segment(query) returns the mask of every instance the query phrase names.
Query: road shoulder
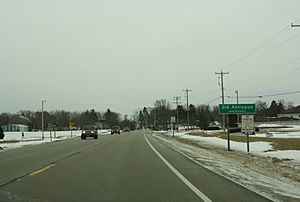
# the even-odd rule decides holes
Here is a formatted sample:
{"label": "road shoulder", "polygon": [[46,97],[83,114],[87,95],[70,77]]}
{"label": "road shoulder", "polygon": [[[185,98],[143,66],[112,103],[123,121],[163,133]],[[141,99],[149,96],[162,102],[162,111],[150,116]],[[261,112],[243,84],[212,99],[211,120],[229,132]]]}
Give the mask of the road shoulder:
{"label": "road shoulder", "polygon": [[161,142],[178,151],[198,162],[204,167],[251,190],[269,198],[275,201],[296,201],[300,199],[300,185],[298,177],[298,173],[294,168],[286,166],[282,164],[272,162],[272,159],[265,158],[238,152],[229,152],[223,149],[211,148],[206,145],[203,145],[190,141],[183,140],[179,138],[174,138],[161,134],[156,134],[152,133],[152,136],[160,140]]}

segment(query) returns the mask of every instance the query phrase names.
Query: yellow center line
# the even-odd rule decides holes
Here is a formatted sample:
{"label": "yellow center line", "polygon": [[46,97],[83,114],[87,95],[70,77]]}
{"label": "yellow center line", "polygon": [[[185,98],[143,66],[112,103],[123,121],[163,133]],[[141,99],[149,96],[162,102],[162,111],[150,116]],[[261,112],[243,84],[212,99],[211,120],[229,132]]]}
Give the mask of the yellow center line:
{"label": "yellow center line", "polygon": [[51,164],[47,166],[38,170],[31,173],[30,176],[34,176],[40,174],[40,173],[45,171],[49,169],[50,169],[50,168],[55,166],[55,164]]}

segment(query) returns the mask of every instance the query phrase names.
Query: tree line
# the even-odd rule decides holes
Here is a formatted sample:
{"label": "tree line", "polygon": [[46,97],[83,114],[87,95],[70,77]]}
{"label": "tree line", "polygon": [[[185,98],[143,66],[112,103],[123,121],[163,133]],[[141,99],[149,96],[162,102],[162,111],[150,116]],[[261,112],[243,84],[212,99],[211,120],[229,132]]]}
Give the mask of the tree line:
{"label": "tree line", "polygon": [[[144,107],[134,112],[131,118],[126,115],[122,118],[120,113],[114,112],[108,109],[104,112],[98,112],[93,109],[80,112],[70,112],[62,110],[51,111],[51,112],[44,111],[44,117],[45,129],[54,127],[58,130],[68,130],[71,128],[79,128],[86,125],[95,125],[99,128],[110,128],[115,125],[118,125],[122,127],[128,126],[132,129],[139,128],[166,129],[170,128],[172,115],[173,116],[177,117],[177,110],[178,112],[178,123],[181,125],[187,125],[187,107],[182,105],[178,105],[178,108],[173,108],[170,102],[164,99],[154,101],[154,107]],[[189,122],[191,126],[195,126],[203,128],[208,126],[210,122],[215,121],[222,122],[222,117],[218,112],[218,105],[197,105],[189,104]],[[42,111],[35,111],[23,110],[15,114],[5,113],[0,113],[0,126],[8,124],[21,124],[28,125],[30,130],[41,130],[42,126]],[[256,101],[256,110],[255,121],[267,121],[269,117],[274,117],[286,110],[293,107],[293,103],[289,102],[287,103],[282,100],[277,101],[273,100],[270,105],[263,101]],[[236,116],[231,116],[230,119],[231,123],[236,123]]]}
{"label": "tree line", "polygon": [[[177,109],[178,111],[178,121],[179,125],[187,125],[187,107],[180,105],[174,109],[171,108],[171,103],[164,99],[160,100],[155,100],[154,107],[150,108],[145,107],[139,110],[134,113],[134,119],[138,122],[141,127],[146,128],[166,129],[170,128],[171,122],[171,116],[177,117]],[[208,104],[204,105],[197,105],[189,104],[189,122],[190,126],[204,128],[208,127],[211,122],[215,121],[222,122],[222,115],[219,114],[218,109],[218,105],[209,106]],[[269,106],[265,101],[256,101],[256,110],[255,121],[267,121],[271,119],[274,120],[274,117],[286,110],[294,107],[292,102],[286,102],[283,100],[276,101],[274,99]],[[229,119],[229,123],[230,127],[235,127],[237,122],[237,115],[230,115]]]}
{"label": "tree line", "polygon": [[[120,114],[109,109],[105,112],[98,112],[93,109],[82,112],[70,112],[62,110],[50,111],[52,112],[45,111],[43,112],[45,129],[51,130],[55,128],[57,130],[68,130],[72,128],[76,129],[87,125],[94,125],[100,128],[110,128],[115,125],[123,126],[123,127],[127,126],[133,128],[134,126],[133,122],[126,118],[123,120],[121,120]],[[27,110],[22,110],[15,114],[5,113],[0,113],[0,126],[11,124],[21,124],[28,125],[30,131],[35,130],[42,130],[42,111],[37,111],[35,112]]]}

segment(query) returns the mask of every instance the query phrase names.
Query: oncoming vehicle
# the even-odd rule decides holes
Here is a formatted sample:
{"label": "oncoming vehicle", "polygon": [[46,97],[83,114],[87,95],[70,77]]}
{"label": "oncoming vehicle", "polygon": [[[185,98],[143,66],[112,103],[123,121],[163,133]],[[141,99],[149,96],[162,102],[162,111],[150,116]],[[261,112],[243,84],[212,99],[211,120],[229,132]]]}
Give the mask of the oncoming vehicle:
{"label": "oncoming vehicle", "polygon": [[130,131],[129,127],[124,127],[123,131],[126,132],[130,132]]}
{"label": "oncoming vehicle", "polygon": [[86,137],[94,137],[94,139],[98,139],[98,132],[96,126],[92,125],[89,125],[82,127],[81,138],[82,139],[86,139]]}
{"label": "oncoming vehicle", "polygon": [[112,136],[115,132],[116,133],[120,134],[120,127],[118,126],[113,126],[111,129],[111,134]]}

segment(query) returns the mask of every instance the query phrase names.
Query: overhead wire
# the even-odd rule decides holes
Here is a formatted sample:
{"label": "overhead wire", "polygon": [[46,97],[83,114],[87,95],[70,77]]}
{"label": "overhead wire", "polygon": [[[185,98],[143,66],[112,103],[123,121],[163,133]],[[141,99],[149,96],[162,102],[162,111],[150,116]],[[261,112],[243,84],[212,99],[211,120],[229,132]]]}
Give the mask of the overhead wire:
{"label": "overhead wire", "polygon": [[241,69],[243,67],[247,66],[247,65],[252,63],[263,57],[268,54],[280,47],[282,46],[293,39],[299,36],[300,34],[300,32],[296,34],[286,40],[285,40],[276,46],[275,46],[272,48],[263,53],[252,59],[242,64],[237,66],[234,68],[230,68],[227,70],[233,70],[238,68]]}
{"label": "overhead wire", "polygon": [[[284,41],[278,45],[268,50],[262,54],[247,62],[239,65],[234,65],[241,61],[247,58],[255,53],[260,50],[267,47],[290,30],[289,27],[291,26],[286,26],[283,28],[278,32],[270,38],[265,41],[257,46],[253,49],[247,53],[243,56],[240,57],[233,62],[225,66],[224,68],[229,68],[229,70],[235,69],[236,68],[245,66],[255,61],[264,56],[283,45],[294,38],[298,36],[300,33],[298,33],[292,37]],[[188,87],[191,88],[197,86],[204,83],[208,84],[208,82],[207,81],[214,77],[214,74],[205,79],[190,86]]]}
{"label": "overhead wire", "polygon": [[[293,69],[287,73],[278,77],[277,78],[272,80],[271,82],[269,81],[262,82],[264,83],[260,85],[255,87],[254,89],[255,89],[268,86],[272,85],[285,78],[291,74],[295,72],[300,69],[300,66],[297,66],[297,67]],[[247,89],[249,90],[253,89],[252,87],[251,89]]]}
{"label": "overhead wire", "polygon": [[[273,73],[275,71],[273,70],[278,70],[284,68],[288,68],[286,67],[295,63],[300,62],[300,57],[299,57],[282,64],[275,66],[270,66],[263,72],[258,72],[257,74],[251,75],[251,78],[247,79],[243,79],[242,82],[239,82],[239,87],[243,86],[244,85],[249,85],[248,81],[253,81],[253,77],[254,78],[257,80],[258,78],[262,78],[270,75],[271,69]],[[257,88],[256,86],[255,88]],[[251,89],[253,89],[252,87]],[[248,88],[247,90],[249,90]]]}
{"label": "overhead wire", "polygon": [[266,47],[274,41],[280,37],[288,31],[289,31],[289,26],[285,26],[284,28],[279,31],[279,32],[274,35],[269,39],[260,44],[256,47],[247,53],[243,56],[240,57],[233,62],[225,66],[223,67],[225,68],[229,68],[230,70],[230,67],[235,66],[233,65],[246,58],[247,58],[254,53],[261,49]]}
{"label": "overhead wire", "polygon": [[217,96],[219,97],[212,99],[214,100],[211,100],[204,104],[206,105],[210,104],[221,98],[221,96]]}
{"label": "overhead wire", "polygon": [[[239,99],[242,98],[240,99],[245,98],[247,99],[252,98],[258,98],[271,97],[283,95],[299,94],[300,92],[300,91],[292,91],[290,92],[281,93],[273,94],[260,95],[246,96],[240,96],[238,97]],[[227,96],[227,98],[237,99],[236,98],[235,96]]]}

